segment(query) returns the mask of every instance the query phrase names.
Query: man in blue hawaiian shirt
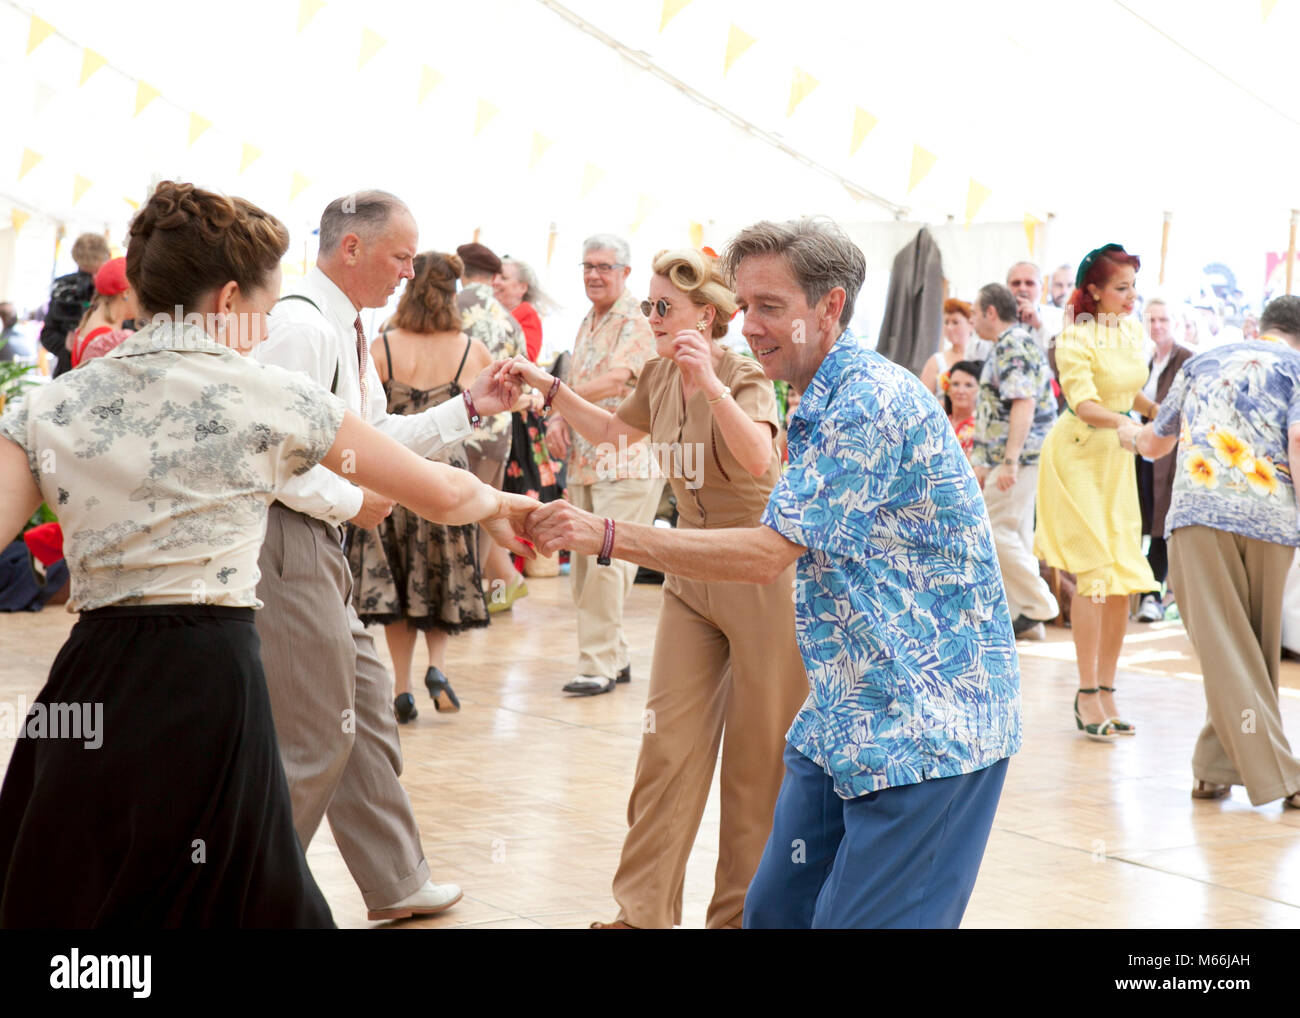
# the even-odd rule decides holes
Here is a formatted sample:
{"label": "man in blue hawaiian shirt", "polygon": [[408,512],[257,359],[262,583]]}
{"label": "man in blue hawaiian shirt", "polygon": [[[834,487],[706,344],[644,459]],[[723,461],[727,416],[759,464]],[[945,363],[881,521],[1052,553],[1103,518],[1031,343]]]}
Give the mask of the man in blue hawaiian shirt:
{"label": "man in blue hawaiian shirt", "polygon": [[943,410],[912,374],[857,344],[847,328],[866,269],[862,253],[833,223],[803,220],[784,224],[762,222],[739,233],[726,260],[745,318],[743,333],[769,377],[787,380],[804,395],[789,427],[789,468],[774,490],[759,527],[676,532],[603,520],[556,501],[531,515],[528,527],[543,554],[558,548],[618,557],[691,578],[769,583],[796,558],[796,633],[812,692],[787,735],[786,772],[767,846],[746,898],[745,927],[956,927],[974,884],[1006,772],[1007,759],[1021,744],[1018,661],[990,526],[979,487]]}
{"label": "man in blue hawaiian shirt", "polygon": [[1175,379],[1153,422],[1140,429],[1135,423],[1119,428],[1119,441],[1141,455],[1157,458],[1179,449],[1170,507],[1166,519],[1172,582],[1187,631],[1201,661],[1208,715],[1193,752],[1193,798],[1216,799],[1229,795],[1233,785],[1244,785],[1252,805],[1283,799],[1285,806],[1300,808],[1300,760],[1290,748],[1282,727],[1278,693],[1284,589],[1300,534],[1294,474],[1300,450],[1300,297],[1286,296],[1271,301],[1260,318],[1260,338],[1215,347],[1188,360]]}

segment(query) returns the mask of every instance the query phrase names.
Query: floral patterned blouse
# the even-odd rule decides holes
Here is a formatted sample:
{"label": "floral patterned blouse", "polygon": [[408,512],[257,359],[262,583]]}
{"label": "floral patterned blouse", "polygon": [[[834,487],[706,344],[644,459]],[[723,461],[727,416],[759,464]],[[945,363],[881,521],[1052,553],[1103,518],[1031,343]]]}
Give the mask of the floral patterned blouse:
{"label": "floral patterned blouse", "polygon": [[[469,336],[482,342],[494,359],[510,358],[525,353],[526,345],[523,331],[518,322],[495,297],[491,285],[484,283],[465,283],[457,298],[457,305],[462,317],[461,328]],[[511,414],[507,412],[486,418],[482,426],[474,431],[465,442],[466,447],[492,459],[504,460],[509,454],[511,431]],[[465,379],[463,383],[467,387],[473,379]]]}
{"label": "floral patterned blouse", "polygon": [[25,450],[37,485],[63,525],[65,553],[71,575],[70,612],[115,605],[199,603],[257,608],[258,556],[265,532],[267,509],[282,484],[316,465],[331,446],[344,416],[344,403],[295,373],[253,361],[215,342],[194,325],[150,325],[108,353],[40,388],[29,390],[0,416],[0,434]]}
{"label": "floral patterned blouse", "polygon": [[943,409],[912,373],[863,348],[846,331],[827,354],[789,423],[789,467],[772,493],[761,523],[806,549],[796,563],[796,635],[812,691],[786,737],[791,746],[827,771],[839,796],[848,799],[886,788],[978,771],[1018,751],[1021,741],[1018,657],[990,525],[981,492]]}
{"label": "floral patterned blouse", "polygon": [[1279,338],[1265,337],[1203,351],[1185,363],[1166,396],[1154,425],[1155,434],[1165,437],[1180,434],[1171,503],[1166,520],[1166,536],[1181,526],[1201,525],[1287,546],[1300,546],[1296,499],[1288,451],[1288,428],[1300,423],[1300,354]]}

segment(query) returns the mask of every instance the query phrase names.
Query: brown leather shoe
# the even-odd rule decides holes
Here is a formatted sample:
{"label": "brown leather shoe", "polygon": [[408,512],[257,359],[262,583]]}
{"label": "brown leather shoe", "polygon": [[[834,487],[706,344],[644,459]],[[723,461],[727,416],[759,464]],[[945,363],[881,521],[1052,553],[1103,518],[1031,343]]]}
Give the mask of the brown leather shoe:
{"label": "brown leather shoe", "polygon": [[1190,796],[1195,799],[1218,799],[1230,795],[1232,786],[1212,783],[1197,779]]}
{"label": "brown leather shoe", "polygon": [[621,920],[617,920],[609,923],[597,922],[592,922],[589,927],[591,929],[637,929]]}

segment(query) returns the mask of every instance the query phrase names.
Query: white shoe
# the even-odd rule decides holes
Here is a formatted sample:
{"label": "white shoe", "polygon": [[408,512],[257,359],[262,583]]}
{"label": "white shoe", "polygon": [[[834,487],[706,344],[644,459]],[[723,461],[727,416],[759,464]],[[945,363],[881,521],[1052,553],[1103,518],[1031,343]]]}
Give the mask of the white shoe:
{"label": "white shoe", "polygon": [[438,884],[426,881],[424,885],[412,894],[394,904],[384,908],[368,910],[367,919],[372,920],[393,920],[421,916],[435,915],[449,908],[462,898],[462,889],[454,883]]}
{"label": "white shoe", "polygon": [[1041,622],[1037,622],[1032,626],[1019,633],[1015,639],[1036,642],[1046,641],[1047,637],[1045,625]]}
{"label": "white shoe", "polygon": [[1137,615],[1137,621],[1147,623],[1164,620],[1164,609],[1159,597],[1154,594],[1143,595]]}
{"label": "white shoe", "polygon": [[616,679],[597,676],[583,675],[578,675],[562,688],[564,692],[584,696],[599,695],[614,690],[616,683]]}

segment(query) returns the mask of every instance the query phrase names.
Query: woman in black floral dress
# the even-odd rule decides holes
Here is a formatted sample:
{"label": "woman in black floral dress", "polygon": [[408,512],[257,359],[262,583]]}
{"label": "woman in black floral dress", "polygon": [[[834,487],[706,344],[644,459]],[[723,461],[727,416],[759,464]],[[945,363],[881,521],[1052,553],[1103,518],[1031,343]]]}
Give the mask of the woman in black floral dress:
{"label": "woman in black floral dress", "polygon": [[[438,711],[459,711],[459,701],[444,673],[449,637],[466,629],[487,626],[489,619],[478,561],[476,527],[435,525],[399,505],[378,527],[367,531],[349,527],[348,556],[353,575],[353,604],[363,623],[384,625],[395,677],[395,711],[400,722],[408,722],[418,715],[409,686],[416,632],[423,631],[430,664],[424,679]],[[460,314],[456,305],[456,283],[463,269],[457,255],[426,251],[414,259],[414,277],[406,286],[391,325],[372,346],[371,355],[383,381],[390,414],[415,414],[460,394],[461,386],[492,361],[485,346],[460,332]],[[467,458],[461,445],[452,445],[433,457],[436,461],[467,470]]]}

